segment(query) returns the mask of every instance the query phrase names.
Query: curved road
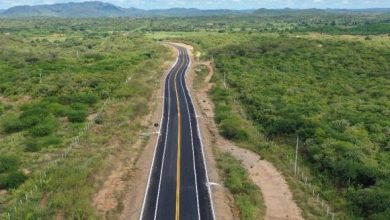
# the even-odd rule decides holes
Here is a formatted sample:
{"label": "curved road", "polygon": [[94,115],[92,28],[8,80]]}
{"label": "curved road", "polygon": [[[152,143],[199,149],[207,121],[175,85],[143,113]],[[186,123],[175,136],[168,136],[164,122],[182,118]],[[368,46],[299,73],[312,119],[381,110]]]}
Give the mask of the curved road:
{"label": "curved road", "polygon": [[179,52],[177,61],[168,74],[165,83],[164,108],[159,135],[155,150],[154,157],[151,167],[144,200],[140,216],[140,220],[200,220],[211,220],[215,219],[203,149],[196,114],[191,97],[185,82],[185,76],[190,65],[190,61],[186,48],[175,46]]}

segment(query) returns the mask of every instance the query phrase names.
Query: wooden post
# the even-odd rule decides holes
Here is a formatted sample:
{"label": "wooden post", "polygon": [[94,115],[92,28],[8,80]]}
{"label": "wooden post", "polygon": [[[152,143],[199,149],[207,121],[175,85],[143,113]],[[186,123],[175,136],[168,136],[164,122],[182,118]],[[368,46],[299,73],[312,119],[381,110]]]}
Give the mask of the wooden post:
{"label": "wooden post", "polygon": [[296,145],[295,160],[294,170],[294,174],[297,175],[297,165],[298,155],[299,141],[299,136],[297,135]]}

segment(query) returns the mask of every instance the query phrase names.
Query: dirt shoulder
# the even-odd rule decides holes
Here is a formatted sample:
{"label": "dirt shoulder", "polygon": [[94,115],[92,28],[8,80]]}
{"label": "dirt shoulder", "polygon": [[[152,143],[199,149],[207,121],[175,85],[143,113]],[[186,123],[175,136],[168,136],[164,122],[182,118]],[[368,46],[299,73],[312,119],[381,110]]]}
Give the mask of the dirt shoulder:
{"label": "dirt shoulder", "polygon": [[[195,103],[198,114],[201,113],[202,119],[199,121],[201,126],[207,153],[213,161],[208,161],[208,168],[213,170],[210,178],[219,183],[216,166],[211,151],[211,144],[214,143],[223,152],[228,152],[241,162],[248,172],[251,179],[261,190],[266,208],[266,213],[263,219],[302,219],[301,211],[294,201],[289,187],[281,173],[269,162],[261,158],[256,154],[248,150],[237,147],[232,143],[219,135],[217,127],[214,121],[214,107],[208,94],[213,85],[210,81],[213,74],[213,70],[211,62],[197,62],[193,60],[192,70],[187,78],[188,84],[192,85],[194,81],[194,67],[200,64],[206,65],[209,69],[209,74],[205,79],[203,88],[194,91],[190,85],[191,92],[197,103]],[[232,198],[226,190],[220,190],[225,192],[218,195],[225,201],[215,201],[217,208],[217,214],[220,215],[218,219],[228,219],[222,212],[229,212],[230,219],[238,219],[238,214],[232,203]],[[231,209],[226,209],[227,205]]]}

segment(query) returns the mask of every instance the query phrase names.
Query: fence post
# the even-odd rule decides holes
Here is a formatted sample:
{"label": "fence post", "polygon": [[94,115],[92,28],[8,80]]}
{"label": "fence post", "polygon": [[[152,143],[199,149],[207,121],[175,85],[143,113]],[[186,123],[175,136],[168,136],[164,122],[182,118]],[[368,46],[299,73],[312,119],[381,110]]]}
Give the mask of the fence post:
{"label": "fence post", "polygon": [[327,206],[326,213],[327,217],[329,214],[329,206]]}
{"label": "fence post", "polygon": [[296,147],[295,158],[294,172],[295,176],[297,173],[297,169],[299,169],[297,166],[298,155],[299,141],[299,136],[297,135]]}

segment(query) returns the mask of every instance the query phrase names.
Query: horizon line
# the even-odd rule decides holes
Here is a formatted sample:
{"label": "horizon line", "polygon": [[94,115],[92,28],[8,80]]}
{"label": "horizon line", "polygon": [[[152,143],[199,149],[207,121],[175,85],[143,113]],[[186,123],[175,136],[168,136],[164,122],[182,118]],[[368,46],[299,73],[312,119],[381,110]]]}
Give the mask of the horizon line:
{"label": "horizon line", "polygon": [[64,4],[68,4],[72,3],[77,4],[92,2],[99,2],[108,4],[125,9],[132,9],[130,8],[145,10],[156,10],[179,9],[186,9],[209,10],[229,10],[234,11],[257,10],[262,9],[271,10],[280,10],[284,9],[299,10],[308,10],[312,9],[321,10],[361,10],[384,9],[390,9],[390,5],[389,7],[373,7],[369,8],[363,7],[355,7],[357,8],[349,7],[295,7],[265,7],[253,8],[247,7],[249,8],[243,7],[238,9],[236,8],[216,8],[212,7],[208,8],[188,7],[167,7],[151,8],[147,8],[131,6],[127,7],[119,6],[110,2],[94,0],[86,0],[88,1],[79,2],[75,2],[71,1],[62,3],[42,4],[25,4],[17,5],[5,8],[0,8],[0,10],[7,10],[16,7],[21,7],[25,6],[29,7],[40,6],[46,6]]}

